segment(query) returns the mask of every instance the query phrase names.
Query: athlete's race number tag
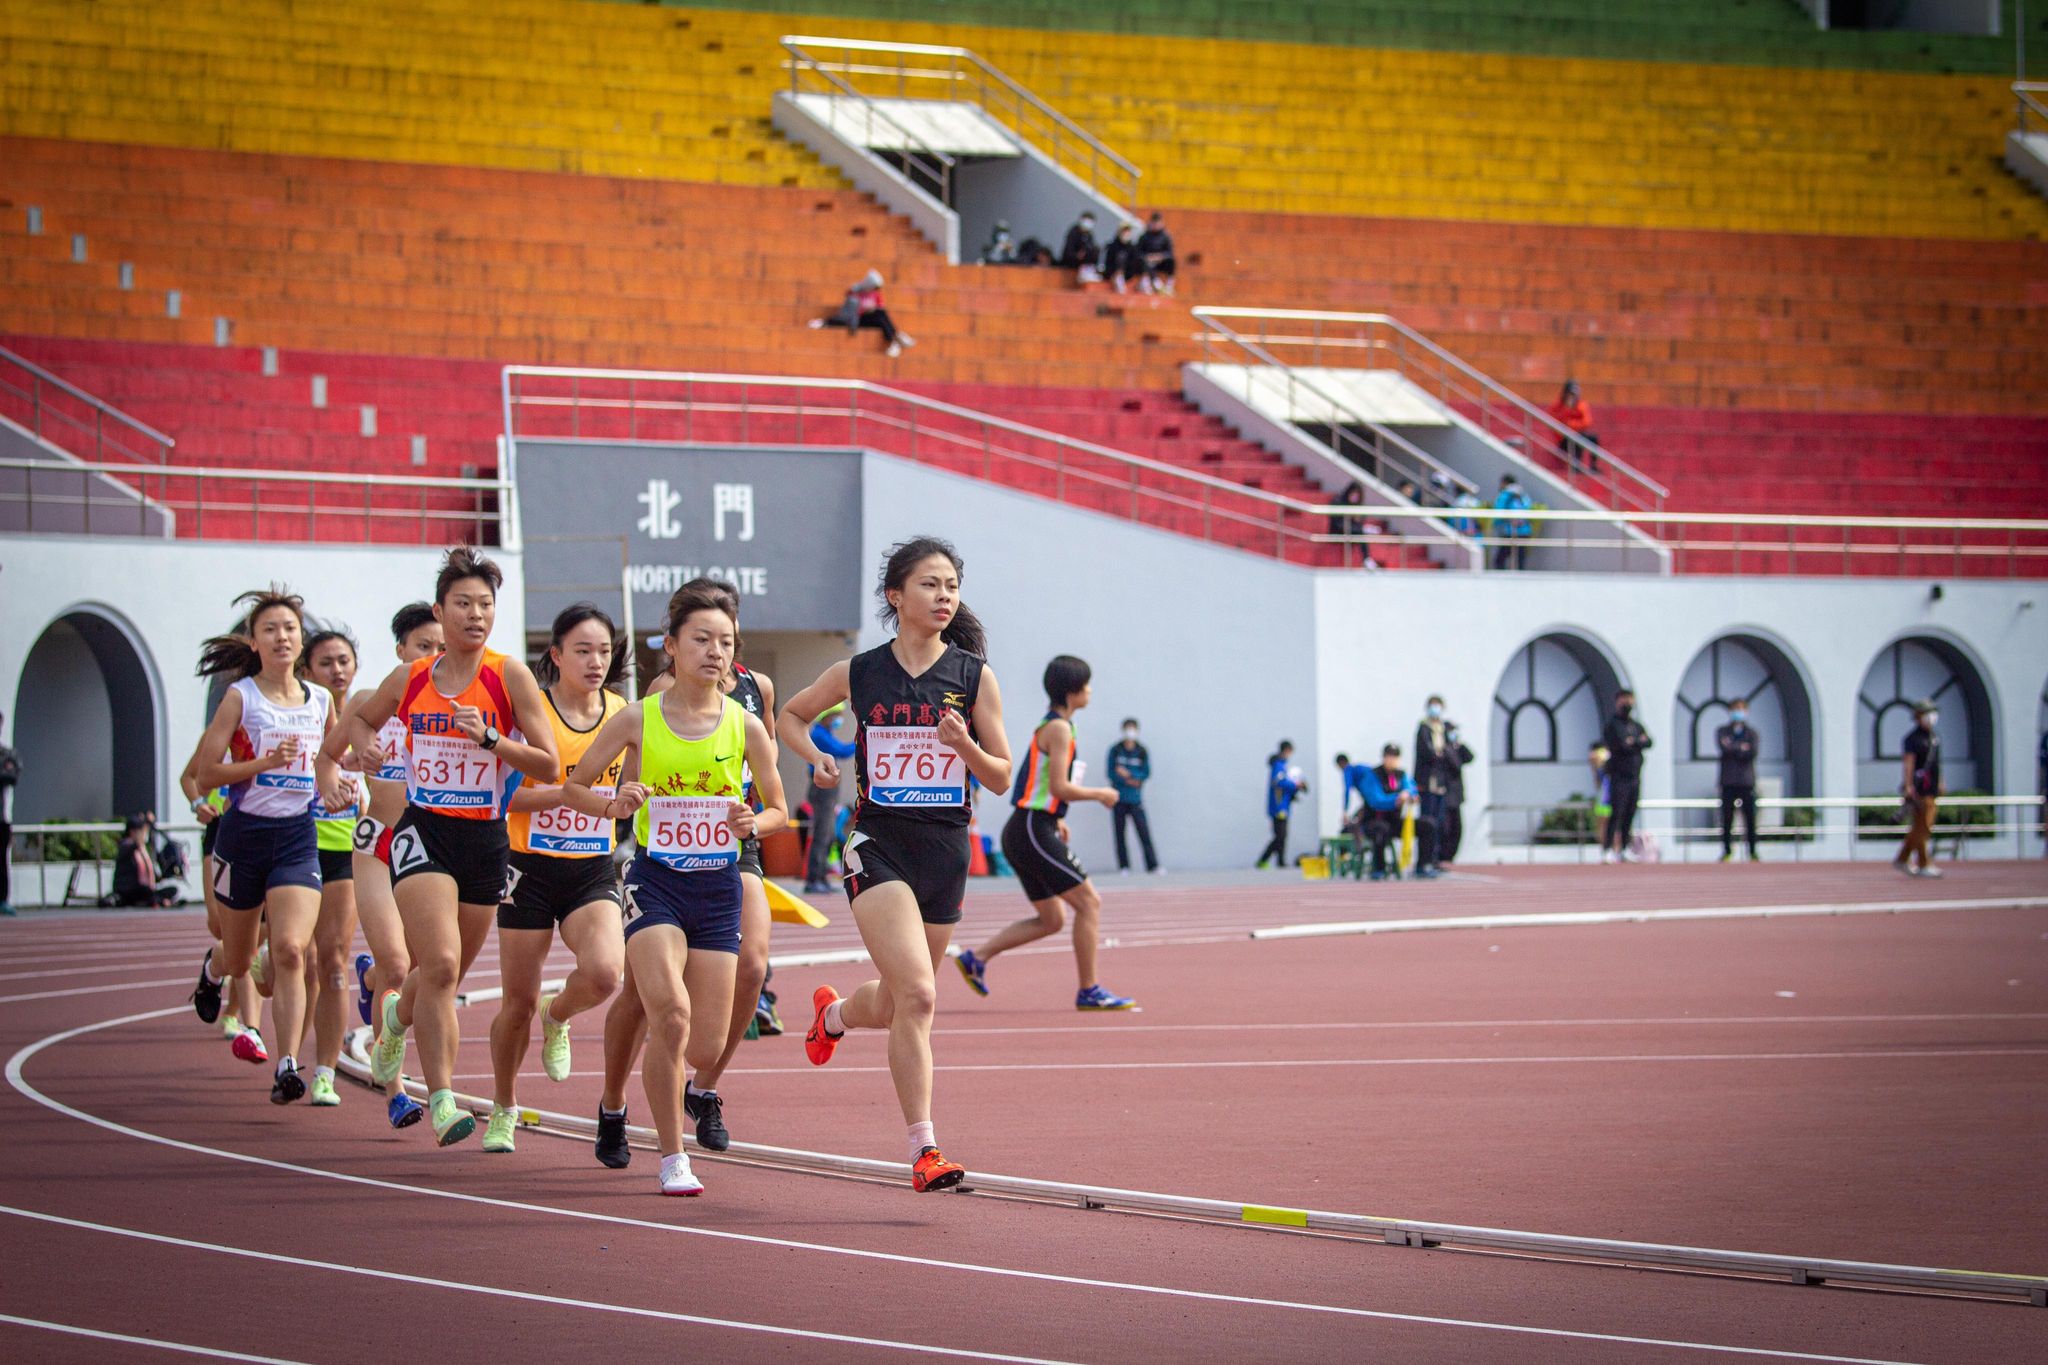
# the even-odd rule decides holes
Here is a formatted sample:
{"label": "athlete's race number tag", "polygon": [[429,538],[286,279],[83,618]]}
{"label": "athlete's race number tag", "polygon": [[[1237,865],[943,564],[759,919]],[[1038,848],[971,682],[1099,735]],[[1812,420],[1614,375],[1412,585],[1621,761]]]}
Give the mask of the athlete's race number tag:
{"label": "athlete's race number tag", "polygon": [[465,737],[458,735],[413,734],[412,738],[408,798],[411,804],[430,810],[492,809],[497,799],[498,760]]}
{"label": "athlete's race number tag", "polygon": [[311,728],[272,731],[270,735],[272,753],[287,736],[297,741],[297,752],[290,764],[257,773],[252,784],[258,788],[296,792],[312,792],[316,789],[312,763],[324,737],[320,730]]}
{"label": "athlete's race number tag", "polygon": [[966,764],[955,750],[939,740],[935,727],[871,727],[866,729],[867,775],[866,800],[880,807],[956,807],[966,805]]}
{"label": "athlete's race number tag", "polygon": [[659,796],[648,801],[649,830],[648,857],[676,871],[710,870],[735,865],[739,857],[739,841],[729,822],[732,797],[677,797]]}
{"label": "athlete's race number tag", "polygon": [[378,733],[378,744],[384,753],[384,758],[376,776],[381,780],[400,782],[407,780],[406,728],[403,721],[394,716]]}
{"label": "athlete's race number tag", "polygon": [[[584,856],[610,853],[613,843],[614,823],[610,818],[585,814],[565,805],[533,811],[529,822],[528,847],[535,852],[572,856]],[[590,788],[594,794],[608,801],[616,795],[616,788],[604,786]],[[559,788],[537,787],[536,793],[559,791]]]}

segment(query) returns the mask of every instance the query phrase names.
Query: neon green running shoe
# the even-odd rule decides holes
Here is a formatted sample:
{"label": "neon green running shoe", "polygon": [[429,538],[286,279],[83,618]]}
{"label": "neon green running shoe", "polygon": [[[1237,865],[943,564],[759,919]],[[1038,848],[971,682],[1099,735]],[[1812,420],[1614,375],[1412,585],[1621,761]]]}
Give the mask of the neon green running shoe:
{"label": "neon green running shoe", "polygon": [[556,1022],[549,1011],[555,997],[554,993],[541,996],[539,1007],[543,1033],[542,1059],[544,1072],[550,1081],[559,1082],[567,1079],[571,1071],[570,1025]]}
{"label": "neon green running shoe", "polygon": [[517,1109],[495,1106],[487,1123],[481,1149],[486,1153],[512,1153],[515,1149],[515,1137],[518,1113]]}
{"label": "neon green running shoe", "polygon": [[458,1107],[451,1092],[447,1090],[439,1090],[430,1097],[430,1114],[439,1147],[447,1147],[464,1140],[473,1133],[475,1126],[474,1116]]}
{"label": "neon green running shoe", "polygon": [[382,1005],[383,1029],[372,1051],[372,1080],[380,1087],[388,1086],[401,1073],[405,1051],[405,1027],[399,1022],[397,1013],[398,993],[393,991],[385,994]]}
{"label": "neon green running shoe", "polygon": [[249,973],[252,981],[259,989],[267,989],[269,973],[270,947],[267,940],[259,946]]}
{"label": "neon green running shoe", "polygon": [[231,1010],[222,1014],[220,1021],[220,1028],[225,1038],[231,1040],[240,1034],[243,1030],[243,1025],[237,1013]]}
{"label": "neon green running shoe", "polygon": [[333,1078],[316,1072],[310,1086],[309,1103],[315,1107],[335,1107],[341,1105],[341,1100],[337,1092]]}

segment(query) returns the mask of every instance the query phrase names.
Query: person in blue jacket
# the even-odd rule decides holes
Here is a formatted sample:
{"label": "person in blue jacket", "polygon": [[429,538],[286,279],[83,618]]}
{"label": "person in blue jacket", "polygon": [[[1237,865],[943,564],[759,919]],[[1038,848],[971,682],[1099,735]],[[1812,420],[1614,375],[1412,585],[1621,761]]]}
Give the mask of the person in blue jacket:
{"label": "person in blue jacket", "polygon": [[[1387,850],[1399,837],[1404,812],[1419,805],[1420,798],[1415,783],[1403,767],[1401,747],[1395,743],[1383,746],[1381,764],[1366,770],[1357,788],[1363,801],[1363,832],[1372,845],[1371,880],[1384,880],[1388,875],[1399,876],[1398,857],[1390,867]],[[1434,863],[1435,821],[1417,817],[1417,879],[1432,880],[1438,875]]]}
{"label": "person in blue jacket", "polygon": [[1157,874],[1161,872],[1149,829],[1149,817],[1143,805],[1143,787],[1151,775],[1148,750],[1139,740],[1139,726],[1136,718],[1126,718],[1122,725],[1122,738],[1108,751],[1107,768],[1111,785],[1118,797],[1113,813],[1115,850],[1120,874],[1128,874],[1130,867],[1126,835],[1127,826],[1135,826],[1148,873]]}
{"label": "person in blue jacket", "polygon": [[[1526,540],[1533,535],[1532,523],[1524,518],[1494,518],[1493,535],[1503,541],[1495,547],[1492,566],[1496,571],[1507,568],[1511,559],[1516,570],[1526,569],[1527,545],[1509,543],[1516,540]],[[1514,473],[1510,472],[1502,476],[1500,488],[1493,505],[1497,511],[1528,511],[1532,505]]]}
{"label": "person in blue jacket", "polygon": [[[830,889],[827,880],[831,851],[837,842],[835,816],[839,800],[839,786],[821,786],[812,767],[808,799],[811,808],[810,835],[804,892],[821,893]],[[810,738],[819,751],[844,761],[855,753],[855,745],[837,737],[837,724],[846,711],[842,703],[820,714],[810,728]]]}
{"label": "person in blue jacket", "polygon": [[1290,741],[1282,740],[1268,761],[1269,769],[1267,784],[1267,813],[1272,825],[1272,836],[1255,865],[1262,870],[1275,860],[1283,869],[1286,865],[1286,843],[1289,815],[1292,804],[1310,789],[1299,767],[1292,762],[1294,748]]}

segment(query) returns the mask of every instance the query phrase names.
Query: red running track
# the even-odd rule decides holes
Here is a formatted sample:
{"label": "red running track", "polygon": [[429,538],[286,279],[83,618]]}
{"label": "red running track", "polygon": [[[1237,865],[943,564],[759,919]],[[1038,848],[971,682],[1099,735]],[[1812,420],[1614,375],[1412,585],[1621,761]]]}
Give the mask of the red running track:
{"label": "red running track", "polygon": [[[1774,1358],[2019,1362],[2048,1351],[2048,1314],[2038,1309],[1410,1250],[905,1190],[699,1160],[710,1193],[696,1202],[655,1199],[651,1155],[621,1174],[596,1167],[583,1145],[528,1132],[509,1158],[389,1132],[367,1094],[345,1087],[342,1109],[271,1108],[263,1080],[178,1007],[201,931],[189,914],[44,916],[0,925],[0,1052],[24,1061],[0,1101],[12,1140],[0,1193],[0,1351],[13,1359],[164,1359],[162,1349],[65,1334],[5,1317],[294,1360],[371,1360],[428,1346],[516,1361],[588,1353],[861,1359],[925,1348],[1049,1359],[1317,1359],[1618,1361]],[[1418,887],[1110,883],[1109,932],[1149,945],[1104,955],[1110,984],[1146,1002],[1134,1016],[1077,1016],[1064,947],[999,960],[988,1001],[941,982],[938,1120],[947,1150],[985,1170],[1232,1199],[1567,1233],[2027,1273],[2048,1271],[2048,1203],[2034,1174],[2048,1141],[2048,907],[1247,941],[1244,926],[1304,920],[1578,908],[1942,899],[2007,905],[2048,896],[2048,875],[2031,865],[1977,864],[1931,886],[1864,869],[1487,869],[1485,879]],[[823,1071],[806,1066],[795,1034],[746,1046],[723,1088],[741,1139],[896,1159],[900,1132],[877,1038],[856,1036]],[[532,1068],[521,1098],[548,1109],[587,1112],[596,1077],[551,1086]],[[1019,907],[1013,891],[975,896],[961,940],[972,943]],[[837,967],[778,972],[785,1001],[860,973]],[[596,1066],[594,1019],[577,1033],[581,1066]],[[465,1010],[464,1029],[480,1041],[492,1007]],[[487,1069],[477,1040],[460,1069]]]}

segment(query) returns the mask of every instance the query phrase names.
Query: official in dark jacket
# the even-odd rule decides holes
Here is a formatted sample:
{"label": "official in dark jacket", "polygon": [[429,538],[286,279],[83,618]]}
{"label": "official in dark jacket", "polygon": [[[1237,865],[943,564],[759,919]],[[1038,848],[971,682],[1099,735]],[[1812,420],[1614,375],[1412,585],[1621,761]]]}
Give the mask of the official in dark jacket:
{"label": "official in dark jacket", "polygon": [[1634,718],[1635,697],[1632,691],[1624,688],[1616,694],[1614,711],[1603,728],[1603,742],[1609,754],[1606,770],[1612,813],[1608,820],[1603,861],[1609,863],[1636,860],[1628,850],[1639,799],[1642,753],[1652,747],[1652,741],[1644,727]]}
{"label": "official in dark jacket", "polygon": [[1734,813],[1739,805],[1743,816],[1745,842],[1749,861],[1759,861],[1756,807],[1756,761],[1759,745],[1758,735],[1748,723],[1746,702],[1738,699],[1730,705],[1729,722],[1718,728],[1715,738],[1719,757],[1720,825],[1723,863],[1732,861],[1732,837]]}
{"label": "official in dark jacket", "polygon": [[1128,873],[1130,866],[1126,835],[1127,827],[1135,827],[1148,873],[1156,874],[1161,870],[1153,845],[1147,812],[1143,804],[1143,789],[1151,776],[1148,750],[1139,740],[1139,726],[1136,718],[1125,718],[1121,728],[1121,739],[1109,749],[1107,761],[1109,779],[1118,799],[1113,811],[1114,846],[1120,873]]}

